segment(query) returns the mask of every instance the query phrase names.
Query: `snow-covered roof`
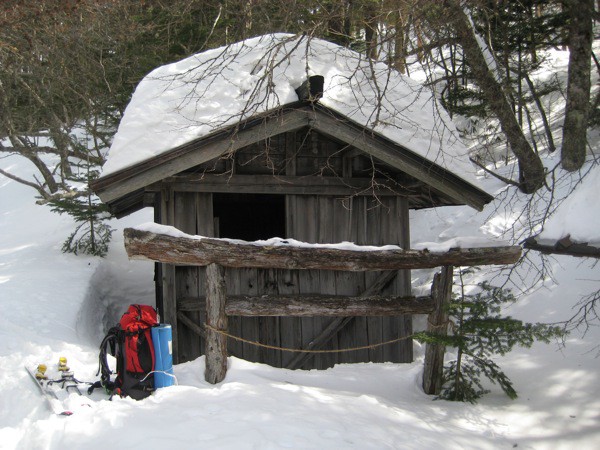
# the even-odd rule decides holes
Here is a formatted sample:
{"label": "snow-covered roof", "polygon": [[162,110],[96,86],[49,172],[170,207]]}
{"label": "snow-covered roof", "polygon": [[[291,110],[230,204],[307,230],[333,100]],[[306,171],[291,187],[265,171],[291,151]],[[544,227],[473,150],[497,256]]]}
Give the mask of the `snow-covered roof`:
{"label": "snow-covered roof", "polygon": [[102,178],[151,159],[181,145],[258,114],[298,101],[295,90],[311,75],[323,75],[325,82],[321,104],[399,144],[477,186],[465,147],[458,138],[455,127],[435,101],[431,90],[402,75],[381,62],[370,62],[359,53],[320,39],[284,34],[271,34],[194,55],[178,62],[160,67],[150,73],[140,82],[124,114],[103,170]]}

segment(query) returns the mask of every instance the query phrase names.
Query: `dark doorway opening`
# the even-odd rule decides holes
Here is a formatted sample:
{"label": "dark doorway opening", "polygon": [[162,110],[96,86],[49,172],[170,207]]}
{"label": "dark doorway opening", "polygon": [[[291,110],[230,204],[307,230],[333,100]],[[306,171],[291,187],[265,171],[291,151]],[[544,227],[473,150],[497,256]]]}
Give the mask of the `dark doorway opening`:
{"label": "dark doorway opening", "polygon": [[285,214],[285,195],[244,194],[213,194],[213,209],[215,221],[215,231],[218,230],[218,236],[222,238],[242,239],[247,241],[251,241],[276,237],[285,238],[286,233]]}

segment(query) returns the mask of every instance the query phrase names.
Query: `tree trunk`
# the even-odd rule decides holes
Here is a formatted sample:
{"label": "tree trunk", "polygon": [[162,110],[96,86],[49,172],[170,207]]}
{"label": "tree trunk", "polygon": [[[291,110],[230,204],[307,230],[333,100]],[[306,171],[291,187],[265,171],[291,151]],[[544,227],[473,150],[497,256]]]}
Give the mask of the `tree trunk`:
{"label": "tree trunk", "polygon": [[400,73],[405,74],[406,72],[406,51],[405,34],[406,18],[404,10],[399,6],[395,12],[395,23],[394,46],[394,50],[393,65]]}
{"label": "tree trunk", "polygon": [[542,103],[538,95],[533,82],[525,71],[524,75],[524,79],[528,85],[531,94],[540,114],[544,127],[545,132],[548,142],[548,151],[552,153],[556,150],[556,147],[553,138],[550,126]]}
{"label": "tree trunk", "polygon": [[594,0],[571,0],[567,2],[570,22],[569,27],[569,51],[570,49],[568,76],[567,97],[563,135],[563,142],[561,154],[561,163],[564,170],[575,171],[581,168],[585,161],[587,140],[586,135],[589,112],[591,59],[591,52],[593,37],[593,22]]}
{"label": "tree trunk", "polygon": [[328,28],[326,32],[330,40],[343,46],[348,47],[350,43],[350,27],[349,23],[350,19],[349,15],[350,11],[350,4],[349,0],[343,0],[334,3],[326,4],[325,9],[328,15],[327,22],[327,26]]}
{"label": "tree trunk", "polygon": [[459,2],[453,0],[445,3],[447,12],[446,18],[453,28],[477,83],[488,103],[498,119],[512,151],[518,160],[520,171],[520,178],[519,183],[521,191],[525,193],[533,193],[543,185],[545,176],[544,168],[540,158],[534,151],[526,139],[521,128],[518,123],[502,86],[491,71],[481,48],[478,43],[469,19],[461,7]]}
{"label": "tree trunk", "polygon": [[369,2],[365,7],[364,18],[365,33],[366,53],[367,57],[373,59],[377,59],[378,55],[378,15],[379,13],[375,4]]}

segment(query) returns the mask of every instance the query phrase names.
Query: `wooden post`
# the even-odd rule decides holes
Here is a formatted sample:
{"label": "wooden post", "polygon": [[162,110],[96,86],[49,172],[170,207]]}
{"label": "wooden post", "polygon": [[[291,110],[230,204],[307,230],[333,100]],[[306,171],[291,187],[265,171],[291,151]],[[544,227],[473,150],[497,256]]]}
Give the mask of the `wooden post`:
{"label": "wooden post", "polygon": [[[451,298],[453,279],[453,266],[444,266],[440,273],[435,274],[432,287],[432,297],[434,300],[434,310],[428,317],[428,332],[443,336],[447,335],[448,329],[448,308]],[[428,343],[426,346],[423,377],[423,388],[425,393],[431,395],[436,395],[440,394],[442,386],[443,368],[444,360],[445,346],[440,344],[432,344]]]}
{"label": "wooden post", "polygon": [[227,369],[227,338],[222,334],[216,332],[212,328],[222,331],[227,331],[227,317],[225,313],[226,290],[225,285],[225,272],[222,266],[215,264],[208,264],[206,271],[206,278],[207,282],[206,295],[206,322],[208,326],[206,330],[206,346],[205,350],[206,360],[205,380],[212,384],[220,383],[225,377]]}
{"label": "wooden post", "polygon": [[[175,364],[179,363],[179,340],[176,301],[176,270],[174,264],[164,263],[161,270],[162,297],[162,309],[163,315],[162,320],[166,323],[170,324],[172,328],[172,357]],[[168,188],[164,188],[161,192],[160,214],[161,220],[170,225],[174,225],[174,191]]]}

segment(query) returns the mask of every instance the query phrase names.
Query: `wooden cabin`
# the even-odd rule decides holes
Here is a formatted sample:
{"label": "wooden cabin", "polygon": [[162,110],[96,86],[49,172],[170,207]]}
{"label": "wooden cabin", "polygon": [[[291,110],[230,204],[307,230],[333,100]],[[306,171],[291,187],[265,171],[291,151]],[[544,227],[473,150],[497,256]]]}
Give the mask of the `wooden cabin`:
{"label": "wooden cabin", "polygon": [[[169,150],[103,176],[91,187],[119,218],[148,205],[154,208],[155,223],[173,226],[187,234],[255,241],[278,237],[312,243],[334,243],[348,241],[361,245],[395,245],[410,249],[409,210],[449,205],[468,205],[480,211],[492,197],[452,172],[403,145],[356,122],[338,111],[319,102],[322,93],[323,77],[316,76],[308,79],[296,89],[299,100],[220,128]],[[412,316],[390,317],[228,317],[228,332],[243,340],[227,340],[229,355],[278,367],[312,369],[324,369],[339,363],[376,362],[413,362],[412,342],[409,338],[398,343],[354,351],[317,354],[287,352],[279,348],[305,349],[319,343],[319,348],[331,350],[370,346],[412,334]],[[391,273],[312,270],[246,269],[226,269],[227,293],[233,295],[321,294],[350,296],[411,295],[410,270],[402,270]],[[205,268],[156,263],[156,304],[163,320],[174,328],[174,361],[191,361],[204,353],[204,325]],[[259,342],[270,347],[258,347],[251,342]]]}

